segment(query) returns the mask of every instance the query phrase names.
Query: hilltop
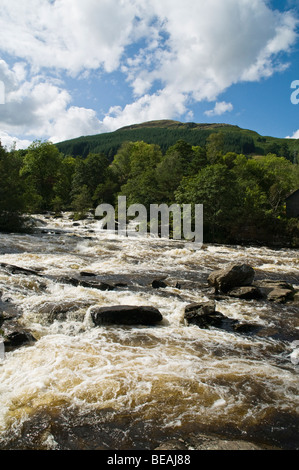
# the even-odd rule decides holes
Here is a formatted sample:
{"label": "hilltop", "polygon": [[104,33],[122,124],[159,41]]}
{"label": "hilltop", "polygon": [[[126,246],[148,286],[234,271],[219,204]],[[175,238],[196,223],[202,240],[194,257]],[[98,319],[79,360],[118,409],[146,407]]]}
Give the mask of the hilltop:
{"label": "hilltop", "polygon": [[205,146],[207,139],[211,133],[222,132],[225,138],[225,150],[240,153],[247,155],[265,155],[269,153],[273,153],[293,161],[299,153],[299,141],[294,139],[286,139],[267,136],[262,136],[253,130],[243,129],[235,125],[219,123],[196,123],[190,122],[184,123],[172,120],[156,120],[137,124],[129,125],[112,132],[88,136],[83,136],[73,139],[64,141],[56,144],[59,150],[66,155],[86,157],[90,153],[104,153],[111,162],[123,142],[130,141],[134,142],[139,141],[143,141],[149,144],[158,144],[163,152],[179,140],[183,140],[192,145],[197,146]]}

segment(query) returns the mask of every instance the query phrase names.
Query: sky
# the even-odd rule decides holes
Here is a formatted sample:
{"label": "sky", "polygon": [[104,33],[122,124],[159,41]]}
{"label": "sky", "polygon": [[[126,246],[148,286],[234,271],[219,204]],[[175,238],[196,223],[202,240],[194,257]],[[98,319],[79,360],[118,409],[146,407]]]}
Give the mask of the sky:
{"label": "sky", "polygon": [[222,122],[253,130],[265,136],[299,138],[299,0],[44,0],[0,0],[0,141],[8,148],[26,148],[35,140],[48,140],[54,143],[84,135],[90,135],[113,131],[125,126],[152,120],[172,119],[184,122],[210,123]]}

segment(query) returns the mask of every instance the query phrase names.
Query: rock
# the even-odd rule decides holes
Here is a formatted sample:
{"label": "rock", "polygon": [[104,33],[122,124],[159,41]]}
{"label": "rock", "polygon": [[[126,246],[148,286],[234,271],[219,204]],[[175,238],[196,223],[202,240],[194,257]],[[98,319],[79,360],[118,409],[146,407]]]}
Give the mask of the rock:
{"label": "rock", "polygon": [[152,285],[153,288],[164,288],[168,287],[167,283],[162,279],[155,279],[157,280],[153,280]]}
{"label": "rock", "polygon": [[242,286],[244,287],[240,287],[232,288],[234,289],[228,291],[227,294],[231,297],[249,300],[255,299],[255,300],[263,298],[263,295],[259,288],[254,286]]}
{"label": "rock", "polygon": [[255,286],[259,289],[262,294],[267,300],[279,303],[284,303],[291,300],[294,300],[295,296],[295,291],[294,287],[290,284],[284,281],[278,281],[270,280],[266,279],[266,280],[255,281]]}
{"label": "rock", "polygon": [[254,279],[255,273],[254,269],[250,266],[246,264],[235,264],[211,273],[208,278],[208,284],[215,288],[215,292],[221,292],[226,293],[230,290],[236,287],[245,286],[250,286]]}
{"label": "rock", "polygon": [[278,303],[284,303],[288,301],[289,300],[293,300],[294,298],[294,291],[287,289],[275,288],[268,294],[267,298],[270,302],[271,301]]}
{"label": "rock", "polygon": [[261,326],[256,324],[247,323],[243,323],[237,322],[237,323],[233,325],[233,329],[236,333],[243,334],[251,335],[252,334],[256,334],[261,330]]}
{"label": "rock", "polygon": [[219,312],[215,310],[215,301],[208,301],[206,302],[189,304],[185,308],[184,318],[187,324],[191,324],[196,325],[201,328],[206,329],[211,326],[220,328],[224,327],[225,323],[229,319]]}
{"label": "rock", "polygon": [[104,291],[113,290],[115,287],[112,283],[108,282],[96,281],[90,280],[88,281],[83,279],[83,280],[73,277],[59,277],[61,278],[56,278],[56,281],[63,284],[68,284],[72,285],[76,287],[81,286],[83,287],[96,289]]}
{"label": "rock", "polygon": [[56,321],[64,321],[68,319],[83,321],[85,316],[86,310],[91,304],[91,302],[83,301],[77,301],[61,301],[60,303],[50,302],[45,302],[38,307],[38,311],[33,312],[33,318],[42,324],[50,324]]}
{"label": "rock", "polygon": [[81,271],[80,274],[80,276],[87,277],[95,277],[98,276],[94,273],[93,272]]}
{"label": "rock", "polygon": [[219,436],[208,435],[202,434],[192,434],[183,439],[170,439],[163,442],[157,447],[153,450],[159,451],[192,450],[239,450],[265,450],[269,448],[266,446],[261,446],[254,443],[243,440],[239,440],[227,439],[223,437]]}
{"label": "rock", "polygon": [[117,305],[119,306],[105,307],[92,307],[90,311],[92,320],[96,326],[107,324],[116,325],[153,325],[161,322],[163,318],[159,310],[153,307],[145,306],[135,306]]}
{"label": "rock", "polygon": [[6,351],[10,351],[14,349],[23,345],[32,343],[36,341],[36,340],[32,334],[28,331],[24,330],[19,330],[8,334],[5,338],[4,344]]}
{"label": "rock", "polygon": [[32,275],[39,276],[39,274],[37,271],[26,268],[23,268],[18,266],[12,265],[5,263],[0,263],[0,267],[1,267],[8,271],[12,274],[17,274]]}
{"label": "rock", "polygon": [[177,439],[171,439],[173,440],[166,441],[164,442],[154,449],[155,450],[161,451],[164,450],[171,450],[169,451],[176,450],[188,450],[188,446],[185,444],[183,440]]}

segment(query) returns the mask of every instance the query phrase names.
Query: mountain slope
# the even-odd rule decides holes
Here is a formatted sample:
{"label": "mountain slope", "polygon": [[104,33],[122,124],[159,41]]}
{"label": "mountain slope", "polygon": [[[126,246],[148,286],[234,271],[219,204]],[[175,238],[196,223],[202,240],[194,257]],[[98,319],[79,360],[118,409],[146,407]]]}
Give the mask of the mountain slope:
{"label": "mountain slope", "polygon": [[138,141],[142,140],[150,144],[155,144],[159,145],[164,153],[171,146],[175,144],[178,140],[182,139],[192,145],[204,146],[210,134],[221,131],[224,135],[225,145],[225,151],[233,151],[238,153],[251,154],[260,154],[275,153],[292,160],[299,154],[299,141],[292,139],[284,139],[260,135],[255,131],[244,129],[234,125],[216,123],[212,124],[196,123],[183,123],[178,121],[168,120],[158,120],[127,126],[112,132],[89,136],[84,136],[55,144],[64,155],[80,156],[85,157],[90,153],[104,153],[112,161],[115,154],[123,142],[128,141]]}

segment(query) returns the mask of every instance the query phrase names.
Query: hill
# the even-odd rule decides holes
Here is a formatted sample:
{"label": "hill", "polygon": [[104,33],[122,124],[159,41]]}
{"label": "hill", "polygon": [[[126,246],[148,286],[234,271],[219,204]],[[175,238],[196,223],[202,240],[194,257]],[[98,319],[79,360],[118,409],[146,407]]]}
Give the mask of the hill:
{"label": "hill", "polygon": [[226,153],[230,151],[247,155],[264,155],[271,153],[283,156],[292,161],[299,155],[299,141],[294,139],[285,139],[266,136],[262,136],[256,132],[251,130],[243,129],[235,125],[217,123],[211,124],[189,122],[185,123],[171,120],[158,120],[127,126],[119,129],[113,132],[89,136],[84,136],[58,143],[56,145],[61,152],[66,155],[86,157],[90,153],[103,153],[112,161],[114,156],[123,142],[128,141],[143,141],[150,144],[155,144],[159,145],[164,153],[171,146],[181,139],[195,146],[204,146],[210,134],[220,132],[224,134],[225,149]]}

